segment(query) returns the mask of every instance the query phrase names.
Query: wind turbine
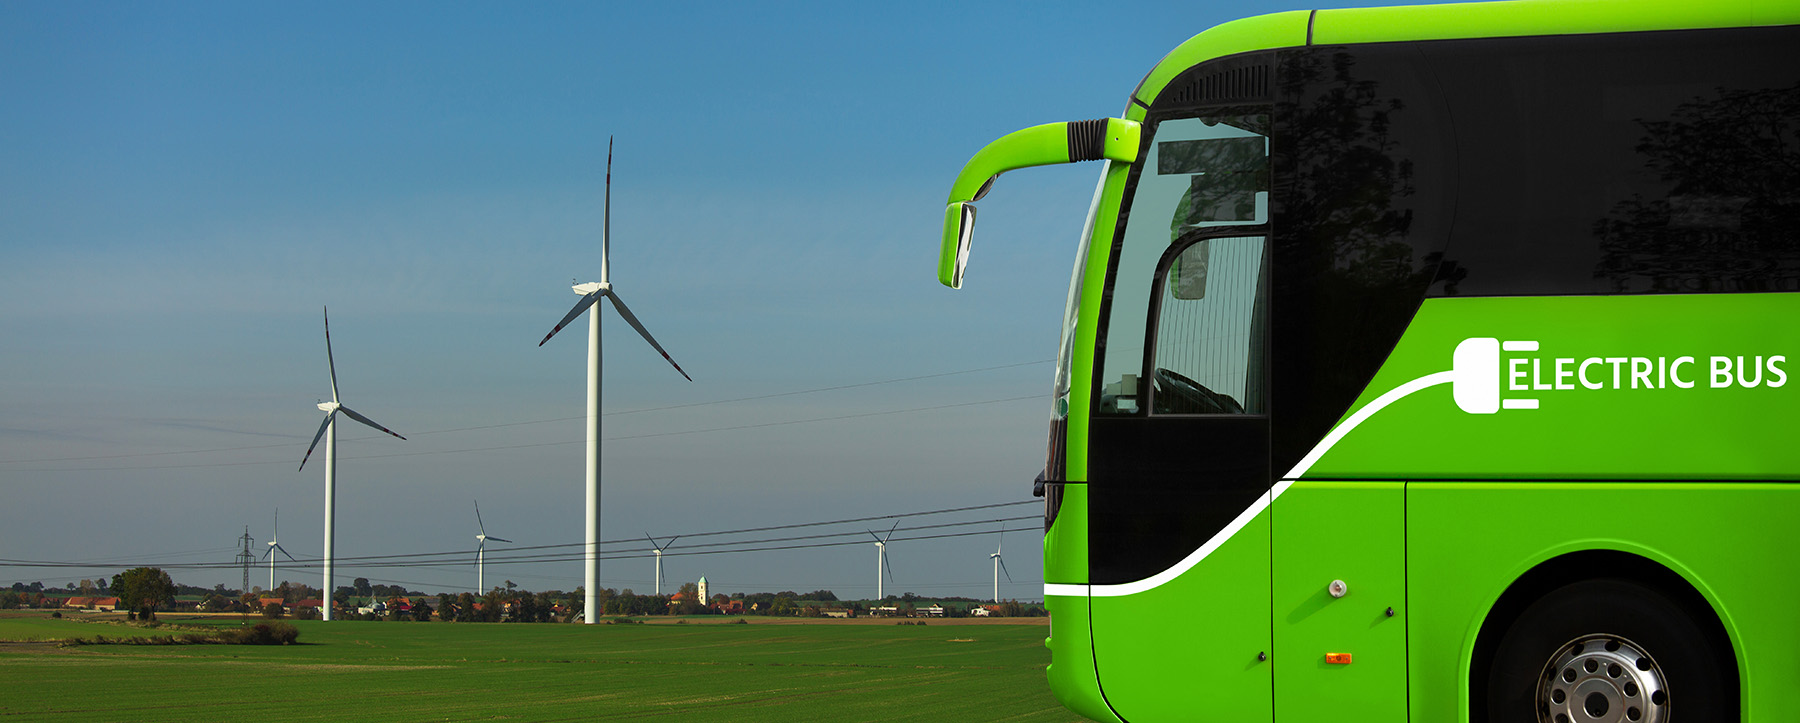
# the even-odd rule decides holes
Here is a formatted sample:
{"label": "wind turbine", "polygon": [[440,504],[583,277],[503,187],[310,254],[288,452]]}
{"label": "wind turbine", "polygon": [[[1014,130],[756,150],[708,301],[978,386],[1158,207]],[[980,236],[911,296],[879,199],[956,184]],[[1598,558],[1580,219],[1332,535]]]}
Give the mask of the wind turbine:
{"label": "wind turbine", "polygon": [[474,505],[478,520],[478,528],[481,532],[475,537],[478,541],[477,561],[478,573],[478,586],[476,594],[481,595],[486,593],[484,577],[484,552],[485,542],[490,540],[498,542],[513,543],[510,540],[487,535],[479,511],[478,500]]}
{"label": "wind turbine", "polygon": [[680,538],[677,536],[672,538],[666,543],[660,545],[646,533],[646,538],[652,543],[652,550],[655,556],[655,594],[660,596],[661,583],[663,570],[662,561],[662,555],[664,550],[672,546],[673,542]]}
{"label": "wind turbine", "polygon": [[876,539],[875,545],[878,553],[877,576],[877,602],[885,599],[883,586],[882,573],[885,567],[888,579],[892,580],[891,566],[887,561],[885,550],[886,543],[897,527],[899,520],[897,520],[885,536],[878,536],[870,530],[869,534]]}
{"label": "wind turbine", "polygon": [[275,590],[275,560],[272,556],[274,552],[279,551],[292,561],[299,562],[278,543],[278,510],[275,519],[275,531],[267,544],[268,548],[263,557],[268,560],[269,574],[269,585],[267,590]]}
{"label": "wind turbine", "polygon": [[322,437],[326,439],[325,454],[325,474],[326,486],[323,555],[323,575],[325,603],[322,617],[326,622],[332,619],[331,597],[334,591],[333,582],[334,539],[335,525],[334,515],[336,454],[335,449],[336,433],[335,420],[339,412],[361,423],[403,440],[405,438],[340,403],[335,373],[335,365],[330,346],[328,308],[325,313],[325,334],[333,401],[316,405],[326,415],[300,465],[301,470]]}
{"label": "wind turbine", "polygon": [[[597,620],[599,578],[600,452],[601,366],[601,309],[596,307],[590,316],[587,379],[588,385],[586,427],[586,512],[584,558],[585,566],[585,624],[595,624]],[[540,347],[577,317],[604,297],[609,299],[622,318],[628,323],[685,378],[692,380],[657,342],[631,312],[612,288],[609,279],[610,171],[612,160],[612,142],[610,137],[605,192],[600,281],[574,285],[573,291],[582,296],[570,311],[539,343]]]}
{"label": "wind turbine", "polygon": [[[994,564],[994,596],[993,600],[996,604],[1000,602],[998,596],[998,581],[1000,573],[1005,568],[1001,553],[1001,549],[1003,546],[1005,528],[1003,523],[1000,533],[1000,540],[997,545],[996,552],[991,554],[990,557]],[[1009,569],[1006,573],[1009,582],[1011,582]]]}

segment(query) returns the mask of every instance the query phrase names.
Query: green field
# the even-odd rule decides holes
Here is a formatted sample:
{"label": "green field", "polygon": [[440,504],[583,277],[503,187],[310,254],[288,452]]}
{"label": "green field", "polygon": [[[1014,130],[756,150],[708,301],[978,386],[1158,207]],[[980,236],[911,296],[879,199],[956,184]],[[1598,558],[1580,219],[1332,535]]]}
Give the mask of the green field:
{"label": "green field", "polygon": [[[905,625],[852,623],[581,625],[298,621],[300,646],[174,646],[96,645],[65,647],[42,643],[0,643],[0,718],[161,721],[228,720],[507,720],[534,721],[655,718],[720,721],[1077,721],[1053,699],[1044,682],[1046,625]],[[0,641],[117,637],[135,629],[117,625],[42,618],[0,617]]]}

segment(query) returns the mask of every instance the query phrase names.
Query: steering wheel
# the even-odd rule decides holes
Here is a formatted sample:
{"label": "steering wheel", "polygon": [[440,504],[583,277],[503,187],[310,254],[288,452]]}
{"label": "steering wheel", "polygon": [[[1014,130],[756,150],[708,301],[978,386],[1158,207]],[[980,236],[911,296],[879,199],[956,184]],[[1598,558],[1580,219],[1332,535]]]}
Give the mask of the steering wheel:
{"label": "steering wheel", "polygon": [[1153,373],[1155,412],[1169,414],[1244,414],[1245,410],[1238,402],[1227,395],[1219,394],[1183,375],[1167,369],[1157,368]]}

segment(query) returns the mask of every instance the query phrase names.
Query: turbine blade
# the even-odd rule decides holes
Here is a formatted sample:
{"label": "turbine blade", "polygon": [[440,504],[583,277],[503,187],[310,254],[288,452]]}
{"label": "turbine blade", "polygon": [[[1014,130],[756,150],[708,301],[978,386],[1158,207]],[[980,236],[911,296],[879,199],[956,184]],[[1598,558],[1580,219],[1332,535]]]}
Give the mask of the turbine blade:
{"label": "turbine blade", "polygon": [[888,579],[891,583],[894,580],[891,568],[891,563],[888,556],[885,553],[885,548],[882,556],[882,560],[887,571],[888,575]]}
{"label": "turbine blade", "polygon": [[1005,527],[1004,522],[1000,531],[1000,538],[997,544],[996,555],[998,555],[1003,547]]}
{"label": "turbine blade", "polygon": [[327,414],[324,420],[318,429],[300,465],[299,470],[303,470],[306,462],[331,423],[336,411]]}
{"label": "turbine blade", "polygon": [[406,438],[362,415],[347,407],[340,406],[339,410],[353,419],[371,427],[378,429],[400,439],[405,440]]}
{"label": "turbine blade", "polygon": [[596,302],[599,298],[598,291],[583,296],[572,309],[569,313],[565,315],[545,337],[539,343],[540,347]]}
{"label": "turbine blade", "polygon": [[669,542],[663,545],[663,549],[667,549],[671,547],[675,541],[679,539],[680,535],[675,537],[671,538]]}
{"label": "turbine blade", "polygon": [[514,542],[508,539],[495,537],[496,536],[488,536],[484,539],[493,541],[510,543]]}
{"label": "turbine blade", "polygon": [[478,500],[476,501],[474,506],[478,519],[478,526],[483,536],[485,537],[485,529],[479,510]]}
{"label": "turbine blade", "polygon": [[1002,570],[1006,575],[1006,576],[1010,583],[1012,581],[1009,570],[1006,567],[1003,558],[997,556],[996,559],[999,563]]}
{"label": "turbine blade", "polygon": [[281,546],[277,544],[273,549],[279,550],[292,561],[298,562],[299,561],[289,553]]}
{"label": "turbine blade", "polygon": [[872,532],[872,529],[867,531],[878,543],[885,542],[880,536]]}
{"label": "turbine blade", "polygon": [[267,560],[274,551],[274,547],[272,546],[266,550],[264,555],[259,560]]}
{"label": "turbine blade", "polygon": [[609,276],[610,212],[610,198],[611,170],[613,154],[613,138],[609,135],[609,143],[603,211],[603,243],[601,269],[601,283],[607,283]]}
{"label": "turbine blade", "polygon": [[886,542],[888,538],[890,538],[897,527],[899,520],[897,519],[894,524],[890,529],[889,533],[886,534],[882,539],[883,542]]}
{"label": "turbine blade", "polygon": [[338,390],[335,374],[335,365],[332,353],[329,333],[328,308],[326,308],[324,314],[325,337],[327,346],[328,362],[333,401],[339,401]]}
{"label": "turbine blade", "polygon": [[615,307],[626,321],[685,378],[691,382],[692,378],[682,369],[658,343],[630,311],[615,292],[607,290],[606,294],[612,301]]}

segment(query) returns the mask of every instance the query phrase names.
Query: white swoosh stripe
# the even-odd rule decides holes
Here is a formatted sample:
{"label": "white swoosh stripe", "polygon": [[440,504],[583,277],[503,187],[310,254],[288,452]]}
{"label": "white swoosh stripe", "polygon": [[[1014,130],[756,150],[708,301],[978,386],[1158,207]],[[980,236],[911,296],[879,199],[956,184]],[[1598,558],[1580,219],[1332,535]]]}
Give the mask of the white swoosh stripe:
{"label": "white swoosh stripe", "polygon": [[1454,380],[1454,371],[1445,371],[1424,376],[1390,390],[1358,410],[1336,427],[1278,482],[1265,494],[1201,546],[1174,565],[1150,577],[1129,583],[1100,585],[1045,583],[1045,595],[1109,597],[1132,595],[1148,591],[1176,579],[1203,560],[1263,511],[1295,481],[1301,477],[1340,440],[1355,428],[1385,407],[1415,392]]}

